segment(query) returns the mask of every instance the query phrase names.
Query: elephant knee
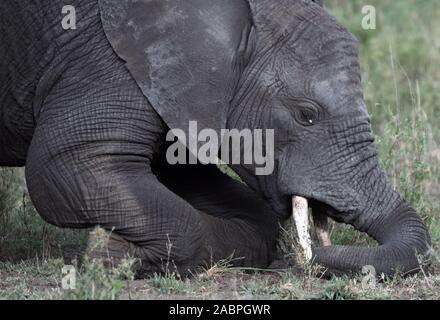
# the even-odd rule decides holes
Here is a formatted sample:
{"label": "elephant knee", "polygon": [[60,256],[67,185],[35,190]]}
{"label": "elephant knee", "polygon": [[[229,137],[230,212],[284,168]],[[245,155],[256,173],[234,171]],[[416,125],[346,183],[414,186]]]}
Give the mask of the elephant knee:
{"label": "elephant knee", "polygon": [[81,197],[74,185],[67,180],[57,178],[54,174],[51,174],[49,170],[38,170],[33,166],[26,166],[26,181],[29,194],[33,204],[40,215],[46,222],[61,227],[74,227],[89,226],[80,214],[82,206]]}
{"label": "elephant knee", "polygon": [[85,179],[78,174],[78,167],[60,160],[55,160],[44,154],[40,149],[32,145],[26,163],[25,172],[26,182],[31,200],[40,216],[49,223],[61,227],[90,227],[91,225],[85,216],[88,208],[85,201],[85,195],[84,191],[87,187],[85,183]]}

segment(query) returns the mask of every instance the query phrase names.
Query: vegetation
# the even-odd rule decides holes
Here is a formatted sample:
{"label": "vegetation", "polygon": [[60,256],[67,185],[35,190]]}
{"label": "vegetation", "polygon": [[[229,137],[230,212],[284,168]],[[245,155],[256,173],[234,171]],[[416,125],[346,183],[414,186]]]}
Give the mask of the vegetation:
{"label": "vegetation", "polygon": [[[396,187],[419,211],[430,228],[434,249],[431,265],[423,265],[423,271],[415,276],[404,278],[400,276],[376,282],[366,281],[364,277],[320,279],[317,270],[306,266],[304,274],[281,271],[261,272],[227,268],[227,260],[190,279],[180,279],[175,273],[143,280],[133,280],[133,261],[128,260],[116,269],[106,270],[100,261],[93,261],[85,257],[81,264],[73,263],[78,269],[76,290],[65,290],[61,288],[63,260],[61,253],[84,244],[86,232],[76,230],[64,230],[48,225],[36,213],[26,192],[22,169],[0,169],[0,298],[21,299],[130,299],[168,298],[291,299],[440,299],[440,265],[438,253],[440,242],[439,200],[440,196],[440,127],[438,123],[440,116],[440,63],[440,7],[437,0],[405,0],[401,1],[361,0],[344,1],[326,0],[328,9],[357,36],[360,42],[360,56],[363,73],[365,95],[383,164]],[[333,225],[331,235],[334,243],[370,244],[371,240],[347,226]],[[362,7],[366,4],[375,5],[377,12],[377,30],[362,30]],[[296,251],[291,229],[287,228],[282,248],[290,254]]]}

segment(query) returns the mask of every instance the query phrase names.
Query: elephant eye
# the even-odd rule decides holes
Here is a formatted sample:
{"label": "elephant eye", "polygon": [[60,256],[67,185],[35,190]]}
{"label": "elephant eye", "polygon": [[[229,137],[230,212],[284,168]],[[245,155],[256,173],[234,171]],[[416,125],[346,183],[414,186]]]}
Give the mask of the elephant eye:
{"label": "elephant eye", "polygon": [[321,119],[323,115],[322,113],[323,111],[321,106],[314,101],[307,98],[299,97],[288,97],[284,96],[281,100],[283,104],[291,113],[295,121],[299,124],[303,126],[311,126],[317,124]]}
{"label": "elephant eye", "polygon": [[319,121],[319,114],[318,110],[315,106],[309,105],[307,106],[297,106],[295,107],[294,116],[295,120],[300,124],[304,126],[311,126],[315,124]]}

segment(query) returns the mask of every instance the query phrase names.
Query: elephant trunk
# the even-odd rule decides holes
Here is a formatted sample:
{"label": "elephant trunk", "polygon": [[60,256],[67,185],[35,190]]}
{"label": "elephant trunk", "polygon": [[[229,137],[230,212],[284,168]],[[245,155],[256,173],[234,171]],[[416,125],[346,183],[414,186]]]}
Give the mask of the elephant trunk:
{"label": "elephant trunk", "polygon": [[430,239],[427,228],[419,215],[393,188],[386,178],[384,173],[381,173],[381,189],[376,184],[372,190],[385,190],[382,192],[377,192],[371,201],[358,211],[357,218],[350,222],[359,231],[366,232],[369,236],[378,241],[379,245],[375,247],[335,246],[321,247],[314,249],[314,261],[328,268],[328,274],[339,274],[360,272],[364,266],[373,266],[377,274],[393,275],[398,271],[407,274],[415,273],[420,269],[419,260],[419,255],[427,256],[430,252]]}

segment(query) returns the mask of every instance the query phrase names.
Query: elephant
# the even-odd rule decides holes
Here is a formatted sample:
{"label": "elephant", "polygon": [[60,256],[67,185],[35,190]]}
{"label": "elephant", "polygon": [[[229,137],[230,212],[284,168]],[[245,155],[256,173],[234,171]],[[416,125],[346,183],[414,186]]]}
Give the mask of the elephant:
{"label": "elephant", "polygon": [[[363,93],[357,39],[324,8],[322,1],[302,0],[70,0],[68,4],[75,9],[76,26],[68,29],[62,27],[64,0],[1,1],[0,166],[25,166],[26,183],[34,206],[45,221],[63,228],[88,228],[99,226],[111,233],[107,249],[116,257],[129,253],[140,261],[146,274],[164,272],[164,265],[171,265],[182,275],[231,256],[234,266],[266,268],[277,258],[276,247],[281,227],[290,217],[292,195],[306,198],[313,211],[365,233],[378,242],[376,247],[340,246],[318,246],[313,249],[313,262],[325,267],[329,274],[348,274],[360,272],[364,266],[371,265],[380,273],[391,275],[398,271],[411,275],[419,270],[419,256],[430,256],[430,235],[420,216],[392,186],[379,159]],[[170,129],[178,128],[187,133],[189,121],[197,121],[199,128],[274,131],[274,171],[269,175],[255,175],[255,164],[230,164],[242,181],[237,181],[222,173],[215,164],[196,163],[170,165],[165,155],[171,143],[165,138]]]}

